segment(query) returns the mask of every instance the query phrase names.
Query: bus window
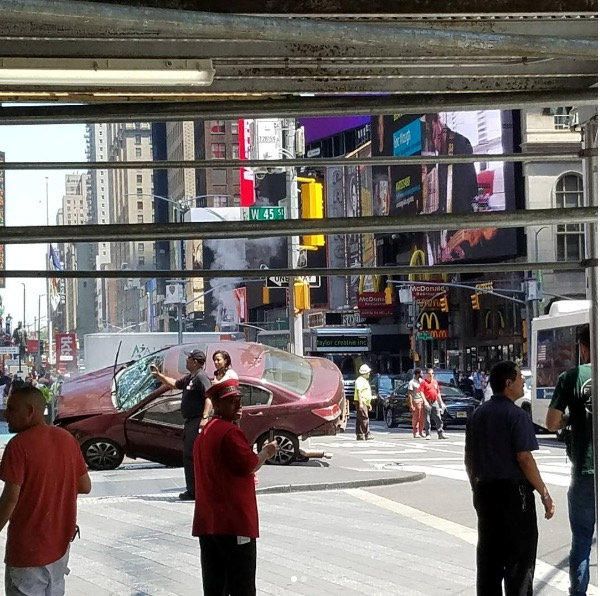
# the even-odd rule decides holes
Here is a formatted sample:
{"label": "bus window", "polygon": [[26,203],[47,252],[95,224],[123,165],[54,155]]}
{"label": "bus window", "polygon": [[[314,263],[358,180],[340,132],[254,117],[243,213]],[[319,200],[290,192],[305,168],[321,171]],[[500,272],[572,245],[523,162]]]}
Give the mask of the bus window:
{"label": "bus window", "polygon": [[576,336],[577,326],[569,326],[542,330],[538,330],[537,347],[537,362],[536,371],[537,377],[536,381],[537,393],[536,398],[550,400],[560,374],[578,364],[578,356]]}

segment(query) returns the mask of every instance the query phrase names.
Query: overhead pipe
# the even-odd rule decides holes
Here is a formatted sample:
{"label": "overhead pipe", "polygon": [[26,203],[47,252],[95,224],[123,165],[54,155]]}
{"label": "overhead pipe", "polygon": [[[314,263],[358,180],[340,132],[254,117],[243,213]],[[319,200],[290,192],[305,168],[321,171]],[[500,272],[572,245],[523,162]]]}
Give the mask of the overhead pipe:
{"label": "overhead pipe", "polygon": [[264,98],[243,100],[182,101],[174,102],[159,101],[140,103],[106,103],[75,105],[14,106],[0,107],[0,125],[87,123],[113,123],[137,121],[155,122],[195,120],[252,118],[363,115],[387,115],[397,113],[415,114],[436,111],[468,111],[480,109],[521,109],[531,106],[597,105],[598,98],[596,89],[582,90],[569,89],[564,91],[536,92],[446,93],[442,94],[368,96],[344,95],[321,97],[288,97],[281,99],[270,99],[267,93]]}
{"label": "overhead pipe", "polygon": [[[346,267],[340,268],[325,268],[309,267],[300,269],[292,268],[228,270],[208,269],[162,270],[79,270],[59,271],[37,270],[9,270],[1,272],[4,278],[56,278],[73,279],[92,278],[103,279],[158,278],[162,279],[185,278],[239,278],[241,273],[245,279],[260,279],[270,277],[309,276],[342,276],[371,275],[403,275],[426,274],[432,275],[497,273],[512,272],[527,270],[554,271],[574,271],[597,266],[597,259],[578,262],[558,261],[541,263],[523,262],[472,264],[462,264],[458,263],[449,265],[361,267],[360,269]],[[285,284],[281,289],[288,288]]]}
{"label": "overhead pipe", "polygon": [[54,242],[70,243],[92,242],[155,241],[159,240],[218,239],[278,237],[321,234],[355,234],[359,233],[394,234],[449,230],[493,228],[518,228],[530,226],[591,223],[597,220],[598,206],[572,208],[478,212],[467,213],[362,217],[260,221],[187,222],[141,224],[99,224],[48,226],[3,226],[0,240],[5,244],[32,244]]}
{"label": "overhead pipe", "polygon": [[323,19],[299,18],[285,19],[264,15],[249,15],[214,13],[98,3],[58,0],[49,3],[45,0],[1,0],[0,6],[3,22],[11,23],[27,22],[30,28],[56,26],[58,30],[75,30],[83,37],[102,29],[114,36],[226,39],[257,41],[275,41],[333,47],[343,51],[343,47],[358,45],[391,47],[405,55],[457,51],[466,56],[476,54],[529,57],[534,56],[561,56],[589,58],[597,58],[597,39],[586,38],[479,32],[448,28],[442,29],[431,28],[425,23],[421,26],[410,26],[385,23],[330,21]]}
{"label": "overhead pipe", "polygon": [[[304,158],[265,160],[255,159],[246,160],[226,159],[218,161],[218,168],[265,167],[269,168],[292,167],[330,167],[363,165],[376,166],[401,165],[414,165],[470,163],[486,161],[520,162],[524,163],[581,161],[581,151],[576,151],[494,154],[389,156],[363,157]],[[0,162],[0,170],[12,171],[21,170],[120,170],[134,169],[138,170],[149,169],[158,170],[191,168],[198,169],[214,168],[217,164],[214,159],[196,159],[194,160],[108,161],[60,162]]]}

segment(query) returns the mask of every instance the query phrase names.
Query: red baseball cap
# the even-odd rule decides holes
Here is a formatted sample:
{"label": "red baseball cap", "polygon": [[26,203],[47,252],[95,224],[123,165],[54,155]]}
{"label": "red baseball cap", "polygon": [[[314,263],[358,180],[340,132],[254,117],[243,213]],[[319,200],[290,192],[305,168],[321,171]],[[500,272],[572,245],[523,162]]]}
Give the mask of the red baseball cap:
{"label": "red baseball cap", "polygon": [[236,396],[242,396],[239,387],[239,381],[236,379],[231,379],[215,384],[208,389],[205,396],[213,401]]}

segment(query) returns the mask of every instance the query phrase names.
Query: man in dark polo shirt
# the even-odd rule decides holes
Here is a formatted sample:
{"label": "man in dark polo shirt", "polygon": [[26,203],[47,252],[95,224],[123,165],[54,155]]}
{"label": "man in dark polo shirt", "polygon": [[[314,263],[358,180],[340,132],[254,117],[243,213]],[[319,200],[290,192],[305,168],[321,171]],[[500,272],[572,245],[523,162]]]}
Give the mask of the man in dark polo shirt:
{"label": "man in dark polo shirt", "polygon": [[194,480],[193,449],[194,442],[199,433],[199,428],[205,426],[210,416],[212,405],[210,399],[206,399],[206,390],[210,388],[211,384],[203,369],[207,358],[199,348],[186,353],[187,358],[186,365],[189,374],[177,380],[163,375],[153,364],[150,368],[150,373],[168,387],[182,389],[181,412],[185,421],[183,441],[183,462],[186,486],[186,490],[178,496],[182,500],[194,500],[195,485]]}
{"label": "man in dark polo shirt", "polygon": [[465,454],[465,464],[473,492],[474,505],[478,519],[477,568],[477,595],[482,596],[501,596],[503,581],[507,596],[532,594],[538,535],[534,490],[540,494],[547,520],[554,515],[554,504],[543,481],[531,452],[539,448],[531,420],[525,411],[513,403],[523,395],[524,380],[517,365],[506,360],[493,366],[489,379],[493,393],[492,398],[477,408],[467,424]]}

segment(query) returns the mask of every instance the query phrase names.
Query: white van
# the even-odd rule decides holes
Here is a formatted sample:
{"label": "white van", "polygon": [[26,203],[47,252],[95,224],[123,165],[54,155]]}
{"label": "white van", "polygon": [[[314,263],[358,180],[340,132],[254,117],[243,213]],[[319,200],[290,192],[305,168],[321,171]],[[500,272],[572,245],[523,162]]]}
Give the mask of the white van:
{"label": "white van", "polygon": [[591,301],[585,300],[574,300],[572,301],[558,301],[552,304],[549,313],[532,320],[532,344],[531,348],[532,360],[532,412],[533,422],[542,428],[546,428],[545,423],[546,415],[559,375],[563,372],[579,364],[579,357],[577,339],[577,328],[590,322]]}

